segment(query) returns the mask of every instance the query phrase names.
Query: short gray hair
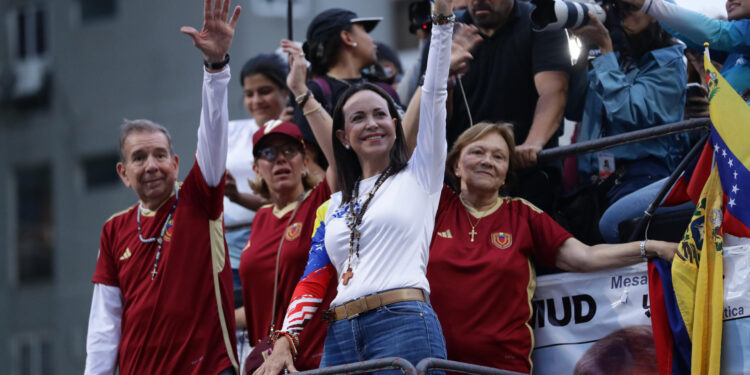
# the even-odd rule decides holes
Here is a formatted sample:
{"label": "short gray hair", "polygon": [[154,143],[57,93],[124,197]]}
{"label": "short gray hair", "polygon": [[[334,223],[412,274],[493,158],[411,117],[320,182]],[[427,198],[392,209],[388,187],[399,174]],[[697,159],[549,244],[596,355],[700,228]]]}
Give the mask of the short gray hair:
{"label": "short gray hair", "polygon": [[147,119],[141,119],[131,120],[125,119],[121,127],[119,141],[119,147],[120,161],[124,163],[127,158],[124,154],[124,143],[129,135],[134,132],[146,132],[151,133],[160,132],[164,134],[168,142],[168,150],[171,158],[174,154],[173,149],[174,149],[171,136],[168,130],[163,126]]}

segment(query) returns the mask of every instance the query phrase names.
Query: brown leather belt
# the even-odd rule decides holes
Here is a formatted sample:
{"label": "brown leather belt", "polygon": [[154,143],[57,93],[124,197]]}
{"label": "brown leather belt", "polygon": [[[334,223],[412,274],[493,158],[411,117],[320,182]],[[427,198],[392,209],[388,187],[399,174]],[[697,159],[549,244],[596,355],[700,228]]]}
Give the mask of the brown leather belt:
{"label": "brown leather belt", "polygon": [[373,310],[379,307],[399,302],[408,301],[421,301],[425,303],[426,299],[422,289],[414,288],[401,288],[378,293],[361,297],[355,300],[350,301],[322,313],[322,319],[330,323],[344,318],[349,319],[356,317],[360,314]]}

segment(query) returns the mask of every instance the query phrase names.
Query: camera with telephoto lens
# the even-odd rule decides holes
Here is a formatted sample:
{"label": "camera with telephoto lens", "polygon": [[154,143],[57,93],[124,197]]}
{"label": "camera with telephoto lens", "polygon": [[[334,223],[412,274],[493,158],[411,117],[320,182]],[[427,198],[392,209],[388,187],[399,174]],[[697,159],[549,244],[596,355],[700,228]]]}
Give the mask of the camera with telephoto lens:
{"label": "camera with telephoto lens", "polygon": [[608,14],[615,4],[613,0],[596,1],[592,0],[569,1],[559,0],[531,0],[535,7],[531,14],[531,19],[532,27],[535,31],[556,30],[566,28],[577,28],[589,22],[589,11],[603,23],[606,21]]}
{"label": "camera with telephoto lens", "polygon": [[411,3],[408,8],[409,26],[409,32],[413,34],[418,30],[422,30],[430,33],[432,24],[431,14],[432,5],[429,0],[420,0]]}

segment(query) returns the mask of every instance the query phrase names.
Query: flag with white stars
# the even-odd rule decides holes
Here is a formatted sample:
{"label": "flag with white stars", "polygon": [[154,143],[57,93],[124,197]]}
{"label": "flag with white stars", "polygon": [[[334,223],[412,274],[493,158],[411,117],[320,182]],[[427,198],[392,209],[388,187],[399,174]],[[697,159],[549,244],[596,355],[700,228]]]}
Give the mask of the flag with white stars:
{"label": "flag with white stars", "polygon": [[649,289],[652,325],[661,374],[719,374],[722,330],[723,286],[723,261],[720,255],[723,250],[723,234],[727,233],[741,237],[750,237],[750,126],[750,107],[723,78],[711,63],[707,51],[704,60],[709,97],[709,108],[712,125],[710,135],[701,155],[685,171],[672,188],[663,205],[672,205],[691,200],[697,204],[693,219],[687,229],[676,256],[671,264],[661,259],[649,260]]}
{"label": "flag with white stars", "polygon": [[724,232],[741,237],[750,237],[750,107],[724,79],[707,59],[706,66],[706,77],[709,93],[709,107],[712,125],[711,133],[702,153],[685,171],[677,181],[661,205],[672,206],[691,200],[696,204],[714,163],[718,170],[724,195]]}
{"label": "flag with white stars", "polygon": [[741,237],[750,237],[750,179],[750,107],[724,79],[706,57],[706,79],[709,91],[709,107],[712,124],[711,134],[709,140],[713,149],[713,159],[718,170],[724,194],[725,211],[723,228],[725,233],[729,233]]}

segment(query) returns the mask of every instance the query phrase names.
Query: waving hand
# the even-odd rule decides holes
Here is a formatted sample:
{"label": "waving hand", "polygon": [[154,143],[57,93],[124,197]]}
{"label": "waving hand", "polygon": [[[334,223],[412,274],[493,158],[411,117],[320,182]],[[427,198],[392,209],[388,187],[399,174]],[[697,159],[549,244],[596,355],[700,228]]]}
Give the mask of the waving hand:
{"label": "waving hand", "polygon": [[231,45],[235,27],[237,23],[241,9],[239,6],[235,6],[231,19],[227,21],[230,5],[230,0],[215,0],[215,4],[212,5],[213,0],[205,0],[204,7],[204,20],[202,29],[199,33],[195,28],[188,26],[183,26],[180,31],[185,34],[191,37],[195,46],[202,52],[206,61],[210,63],[221,62],[224,58]]}

